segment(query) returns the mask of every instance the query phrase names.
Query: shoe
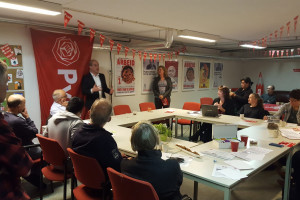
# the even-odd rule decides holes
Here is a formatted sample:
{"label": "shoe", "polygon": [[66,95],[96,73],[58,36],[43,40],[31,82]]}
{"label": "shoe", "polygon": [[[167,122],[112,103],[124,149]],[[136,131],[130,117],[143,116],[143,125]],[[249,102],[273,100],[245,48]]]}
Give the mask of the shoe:
{"label": "shoe", "polygon": [[181,200],[192,200],[192,198],[185,194],[185,195],[182,196]]}

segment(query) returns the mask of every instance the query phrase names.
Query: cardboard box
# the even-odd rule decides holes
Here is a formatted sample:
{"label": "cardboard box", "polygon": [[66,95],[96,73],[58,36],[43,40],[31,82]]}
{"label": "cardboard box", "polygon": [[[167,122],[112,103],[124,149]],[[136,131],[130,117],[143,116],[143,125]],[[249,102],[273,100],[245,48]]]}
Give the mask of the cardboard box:
{"label": "cardboard box", "polygon": [[[221,149],[230,149],[231,147],[231,140],[238,140],[237,137],[237,129],[238,129],[237,125],[227,124],[214,124],[213,126],[212,124],[213,143],[214,146]],[[244,142],[239,141],[239,148],[244,148]]]}

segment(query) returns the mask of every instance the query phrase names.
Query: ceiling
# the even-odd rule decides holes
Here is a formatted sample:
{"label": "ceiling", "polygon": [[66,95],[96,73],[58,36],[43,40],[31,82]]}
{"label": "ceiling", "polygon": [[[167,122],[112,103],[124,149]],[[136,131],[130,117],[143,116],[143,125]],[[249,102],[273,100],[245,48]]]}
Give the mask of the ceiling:
{"label": "ceiling", "polygon": [[[289,48],[295,48],[300,47],[300,23],[298,23],[297,33],[294,33],[294,17],[300,14],[300,0],[226,0],[146,0],[57,0],[46,0],[50,2],[61,4],[63,8],[73,16],[68,26],[76,30],[77,24],[77,20],[84,22],[87,28],[86,35],[90,27],[117,41],[126,46],[139,48],[146,48],[143,44],[151,42],[161,42],[165,41],[165,30],[168,28],[173,30],[174,40],[170,49],[177,49],[185,47],[190,51],[207,52],[218,53],[239,52],[244,50],[238,44],[244,42],[256,41],[273,33],[273,39],[268,45],[268,49]],[[38,22],[40,25],[45,23],[50,24],[56,27],[62,27],[64,18],[63,14],[54,17],[44,16],[22,12],[13,11],[0,8],[0,12],[1,22],[9,19],[20,20],[25,23],[34,24]],[[222,37],[214,44],[202,43],[178,38],[176,30],[184,30],[184,29],[216,35]],[[281,26],[286,26],[287,21],[291,21],[291,33],[288,38],[285,27],[282,39],[275,41],[274,34],[275,29],[279,31]]]}

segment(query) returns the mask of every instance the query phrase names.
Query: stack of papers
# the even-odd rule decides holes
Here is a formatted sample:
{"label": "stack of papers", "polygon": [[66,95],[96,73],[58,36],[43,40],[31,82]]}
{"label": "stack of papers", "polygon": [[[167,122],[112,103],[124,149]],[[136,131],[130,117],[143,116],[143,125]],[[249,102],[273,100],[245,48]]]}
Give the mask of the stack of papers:
{"label": "stack of papers", "polygon": [[237,160],[226,160],[228,161],[223,161],[227,164],[237,169],[242,170],[246,170],[253,169],[253,167],[245,161]]}
{"label": "stack of papers", "polygon": [[295,129],[280,129],[282,136],[287,137],[289,139],[300,139],[300,131],[296,131],[298,130],[294,128]]}
{"label": "stack of papers", "polygon": [[215,163],[214,168],[212,174],[212,176],[217,177],[230,178],[228,179],[238,180],[244,178],[248,177],[247,176],[242,174],[240,170],[236,169],[231,166],[216,164]]}
{"label": "stack of papers", "polygon": [[185,167],[189,166],[190,163],[193,159],[193,157],[184,156],[184,155],[178,153],[174,154],[170,153],[164,153],[163,151],[161,159],[162,158],[164,160],[165,160],[169,159],[173,157],[174,158],[180,158],[184,159],[184,162],[180,163],[179,163],[181,167]]}
{"label": "stack of papers", "polygon": [[233,156],[230,152],[226,152],[214,149],[210,149],[212,150],[202,151],[201,153],[211,156],[227,160],[233,159],[234,158],[234,154]]}
{"label": "stack of papers", "polygon": [[248,161],[253,160],[263,160],[264,156],[268,153],[272,151],[274,151],[273,150],[260,147],[251,147],[242,151],[236,152],[232,152],[231,154],[235,156]]}

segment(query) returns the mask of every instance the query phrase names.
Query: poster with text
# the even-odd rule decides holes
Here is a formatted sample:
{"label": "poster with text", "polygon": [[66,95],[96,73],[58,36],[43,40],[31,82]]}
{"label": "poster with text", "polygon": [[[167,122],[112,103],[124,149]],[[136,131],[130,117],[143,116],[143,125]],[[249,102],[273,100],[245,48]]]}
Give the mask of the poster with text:
{"label": "poster with text", "polygon": [[183,63],[183,91],[190,90],[194,90],[195,88],[195,70],[196,62],[194,61],[190,61],[184,60]]}
{"label": "poster with text", "polygon": [[151,59],[145,59],[144,61],[143,59],[143,64],[142,81],[142,92],[143,94],[152,92],[152,86],[153,78],[157,76],[157,68],[159,65],[159,61],[149,60]]}
{"label": "poster with text", "polygon": [[122,56],[116,56],[115,59],[115,69],[114,73],[115,79],[115,95],[117,96],[134,95],[135,93],[135,73],[134,75],[135,69],[135,63],[134,59],[126,58]]}
{"label": "poster with text", "polygon": [[172,89],[173,87],[172,91],[178,91],[178,62],[176,61],[165,61],[165,66],[167,70],[168,75],[171,79],[172,83]]}
{"label": "poster with text", "polygon": [[223,63],[214,63],[214,80],[213,87],[216,88],[220,86],[221,85],[223,85]]}
{"label": "poster with text", "polygon": [[210,63],[208,63],[200,62],[199,79],[199,88],[205,89],[206,88],[208,89],[210,85]]}

